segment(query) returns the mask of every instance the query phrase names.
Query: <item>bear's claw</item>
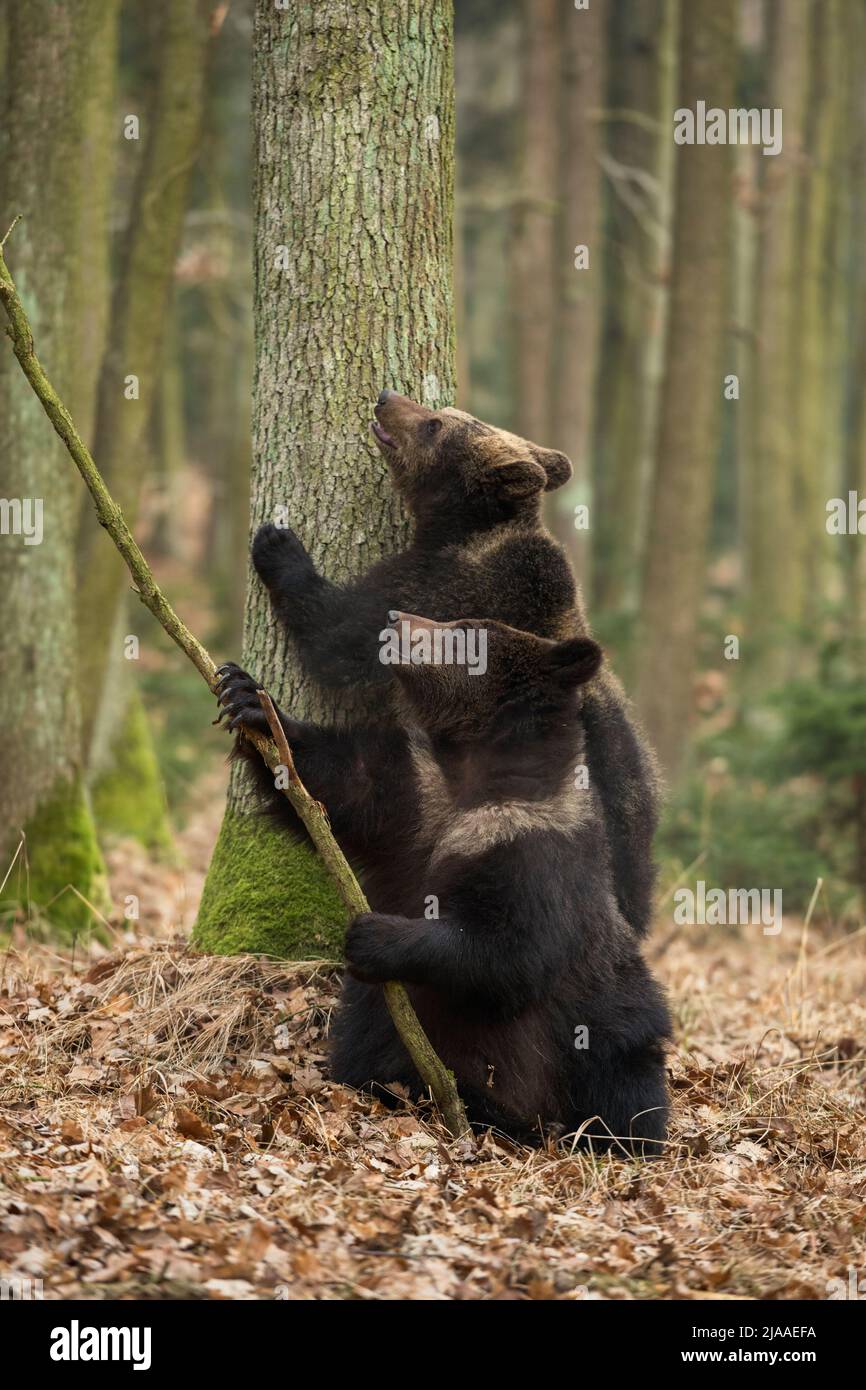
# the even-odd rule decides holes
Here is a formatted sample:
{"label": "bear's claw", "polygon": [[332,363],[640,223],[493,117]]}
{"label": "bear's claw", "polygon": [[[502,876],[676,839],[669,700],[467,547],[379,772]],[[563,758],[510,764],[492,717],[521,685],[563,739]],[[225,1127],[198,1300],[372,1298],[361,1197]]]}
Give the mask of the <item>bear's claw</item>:
{"label": "bear's claw", "polygon": [[227,662],[218,668],[215,694],[221,709],[214,723],[219,724],[228,716],[228,723],[223,726],[230,732],[236,731],[243,725],[265,731],[268,727],[267,720],[258,698],[259,682],[235,663]]}

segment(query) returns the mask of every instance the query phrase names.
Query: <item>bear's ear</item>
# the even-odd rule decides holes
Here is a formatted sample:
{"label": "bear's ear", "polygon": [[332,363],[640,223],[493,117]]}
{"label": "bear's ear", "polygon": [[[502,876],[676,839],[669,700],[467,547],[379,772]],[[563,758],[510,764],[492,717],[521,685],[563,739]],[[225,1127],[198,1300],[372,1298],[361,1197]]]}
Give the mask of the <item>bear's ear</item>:
{"label": "bear's ear", "polygon": [[603,660],[603,650],[592,638],[580,637],[557,642],[547,654],[546,667],[553,677],[560,683],[566,686],[578,686],[587,682],[596,674]]}
{"label": "bear's ear", "polygon": [[536,447],[535,452],[536,458],[544,470],[546,478],[545,490],[550,491],[557,489],[565,484],[571,479],[573,472],[572,464],[568,457],[561,452]]}
{"label": "bear's ear", "polygon": [[547,485],[547,476],[542,466],[530,458],[513,458],[505,462],[495,464],[485,473],[485,482],[502,497],[517,500],[542,491]]}

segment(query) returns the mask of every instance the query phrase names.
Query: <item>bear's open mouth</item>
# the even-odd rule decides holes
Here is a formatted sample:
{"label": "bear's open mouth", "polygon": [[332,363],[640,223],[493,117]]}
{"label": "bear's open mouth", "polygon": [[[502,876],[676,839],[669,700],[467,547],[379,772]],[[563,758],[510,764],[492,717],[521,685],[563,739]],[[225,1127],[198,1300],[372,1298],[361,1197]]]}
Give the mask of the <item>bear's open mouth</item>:
{"label": "bear's open mouth", "polygon": [[371,429],[378,441],[387,447],[392,448],[396,448],[396,444],[393,438],[374,420],[371,423]]}

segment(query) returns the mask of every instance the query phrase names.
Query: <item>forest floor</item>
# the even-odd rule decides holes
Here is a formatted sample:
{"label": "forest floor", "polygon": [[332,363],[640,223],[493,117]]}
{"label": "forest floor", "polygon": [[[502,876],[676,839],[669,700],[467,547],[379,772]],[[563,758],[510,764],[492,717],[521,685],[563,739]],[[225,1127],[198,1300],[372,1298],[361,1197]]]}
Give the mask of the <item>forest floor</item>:
{"label": "forest floor", "polygon": [[0,959],[0,1275],[41,1279],[44,1298],[541,1299],[779,1299],[840,1297],[866,1270],[866,990],[866,933],[786,923],[778,938],[692,928],[671,940],[669,922],[659,921],[650,954],[670,993],[677,1024],[670,1068],[674,1115],[668,1152],[652,1164],[557,1150],[528,1151],[488,1136],[478,1145],[450,1144],[438,1125],[414,1111],[394,1112],[326,1080],[326,1033],[340,983],[335,967],[194,955],[185,945],[220,810],[216,781],[181,835],[187,870],[153,865],[126,845],[111,860],[115,899],[130,882],[148,907],[135,931],[70,960],[25,940]]}

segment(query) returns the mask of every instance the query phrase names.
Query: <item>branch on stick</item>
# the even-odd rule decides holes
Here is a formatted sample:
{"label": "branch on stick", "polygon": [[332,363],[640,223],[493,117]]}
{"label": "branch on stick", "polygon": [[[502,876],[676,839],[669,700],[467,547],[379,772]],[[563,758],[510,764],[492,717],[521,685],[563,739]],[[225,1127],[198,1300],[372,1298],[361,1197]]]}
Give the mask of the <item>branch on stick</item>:
{"label": "branch on stick", "polygon": [[[2,252],[12,226],[0,242],[0,296],[9,322],[7,330],[21,369],[77,467],[93,499],[99,521],[114,542],[132,576],[139,598],[197,669],[213,691],[216,679],[216,667],[208,652],[181,621],[161,591],[120,510],[112,498],[95,463],[67,411],[47,377],[34,350],[32,331]],[[285,735],[269,696],[262,690],[258,693],[275,741],[246,728],[245,733],[272,771],[285,766],[289,782],[282,790],[296,811],[350,913],[356,914],[370,911],[360,886],[330,830],[325,809],[310,795],[298,776]],[[399,1034],[421,1078],[433,1094],[451,1133],[456,1137],[468,1132],[468,1124],[453,1076],[435,1052],[418,1019],[403,984],[389,981],[384,987],[386,1001]]]}

